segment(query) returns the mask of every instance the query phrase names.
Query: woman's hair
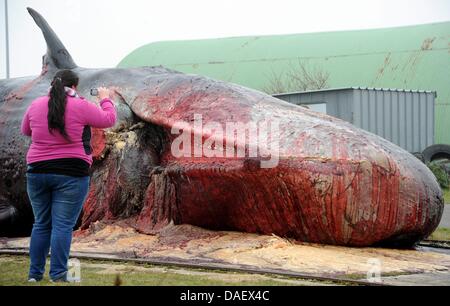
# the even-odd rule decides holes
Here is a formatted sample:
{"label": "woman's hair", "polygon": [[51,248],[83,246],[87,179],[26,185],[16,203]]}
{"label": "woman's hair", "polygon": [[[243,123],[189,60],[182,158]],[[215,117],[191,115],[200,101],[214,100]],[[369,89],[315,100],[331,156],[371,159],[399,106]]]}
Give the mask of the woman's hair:
{"label": "woman's hair", "polygon": [[62,70],[57,72],[51,84],[50,97],[48,104],[48,129],[52,135],[54,130],[58,130],[65,139],[69,141],[68,135],[65,129],[65,112],[67,100],[65,87],[78,86],[79,79],[77,75],[70,70]]}

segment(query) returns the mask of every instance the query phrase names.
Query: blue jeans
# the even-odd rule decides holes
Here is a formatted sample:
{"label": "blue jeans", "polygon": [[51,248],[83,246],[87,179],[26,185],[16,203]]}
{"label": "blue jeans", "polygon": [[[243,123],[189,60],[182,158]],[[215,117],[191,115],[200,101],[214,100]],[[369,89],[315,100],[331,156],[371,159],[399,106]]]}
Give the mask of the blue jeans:
{"label": "blue jeans", "polygon": [[27,173],[27,191],[32,207],[35,219],[32,232],[30,246],[30,265],[29,278],[33,278],[37,280],[42,280],[45,270],[46,259],[51,247],[50,270],[49,275],[52,280],[56,281],[61,280],[65,280],[67,276],[67,267],[72,239],[72,233],[80,214],[89,189],[90,177],[75,177],[53,174],[41,174]]}

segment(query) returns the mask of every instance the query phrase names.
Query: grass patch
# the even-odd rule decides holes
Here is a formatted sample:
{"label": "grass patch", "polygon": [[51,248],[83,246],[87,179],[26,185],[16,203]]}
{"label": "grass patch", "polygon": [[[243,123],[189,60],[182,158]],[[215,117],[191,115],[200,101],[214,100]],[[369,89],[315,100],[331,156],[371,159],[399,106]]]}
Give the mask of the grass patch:
{"label": "grass patch", "polygon": [[439,228],[427,239],[434,240],[439,240],[450,241],[450,228]]}
{"label": "grass patch", "polygon": [[450,204],[450,188],[445,188],[447,189],[443,189],[444,199],[445,204]]}
{"label": "grass patch", "polygon": [[[162,267],[158,267],[145,264],[136,264],[81,260],[81,274],[82,282],[77,284],[58,284],[50,283],[47,273],[42,282],[33,284],[27,282],[27,275],[29,264],[29,260],[28,256],[14,256],[0,255],[0,286],[113,286],[119,284],[123,286],[272,286],[303,285],[308,284],[303,281],[285,277],[246,274],[242,273],[226,272],[214,272],[202,270],[176,269]],[[47,270],[49,266],[47,262]]]}

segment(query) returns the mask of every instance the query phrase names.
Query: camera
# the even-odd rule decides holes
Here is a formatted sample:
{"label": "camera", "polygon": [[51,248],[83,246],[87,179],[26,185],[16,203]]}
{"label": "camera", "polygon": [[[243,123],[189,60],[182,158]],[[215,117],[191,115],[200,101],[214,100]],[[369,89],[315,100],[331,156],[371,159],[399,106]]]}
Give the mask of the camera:
{"label": "camera", "polygon": [[95,96],[95,97],[99,95],[98,89],[94,88],[96,89],[92,89],[91,88],[90,93],[91,96]]}

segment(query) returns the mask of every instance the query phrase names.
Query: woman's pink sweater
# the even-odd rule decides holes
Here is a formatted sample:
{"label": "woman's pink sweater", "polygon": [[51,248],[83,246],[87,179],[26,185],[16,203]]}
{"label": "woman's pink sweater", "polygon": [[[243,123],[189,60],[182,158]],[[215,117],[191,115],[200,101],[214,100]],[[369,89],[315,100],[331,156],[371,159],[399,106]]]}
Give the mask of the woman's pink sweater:
{"label": "woman's pink sweater", "polygon": [[108,128],[114,126],[117,116],[116,110],[113,103],[110,99],[105,99],[100,102],[100,107],[82,98],[67,96],[67,102],[65,114],[65,128],[70,140],[65,139],[58,130],[54,130],[50,133],[48,127],[48,106],[49,96],[43,96],[33,101],[27,110],[22,121],[21,130],[23,134],[32,138],[32,143],[27,155],[27,163],[30,164],[37,162],[57,159],[70,158],[77,158],[83,160],[92,165],[92,151],[86,146],[90,144],[90,127],[99,128]]}

